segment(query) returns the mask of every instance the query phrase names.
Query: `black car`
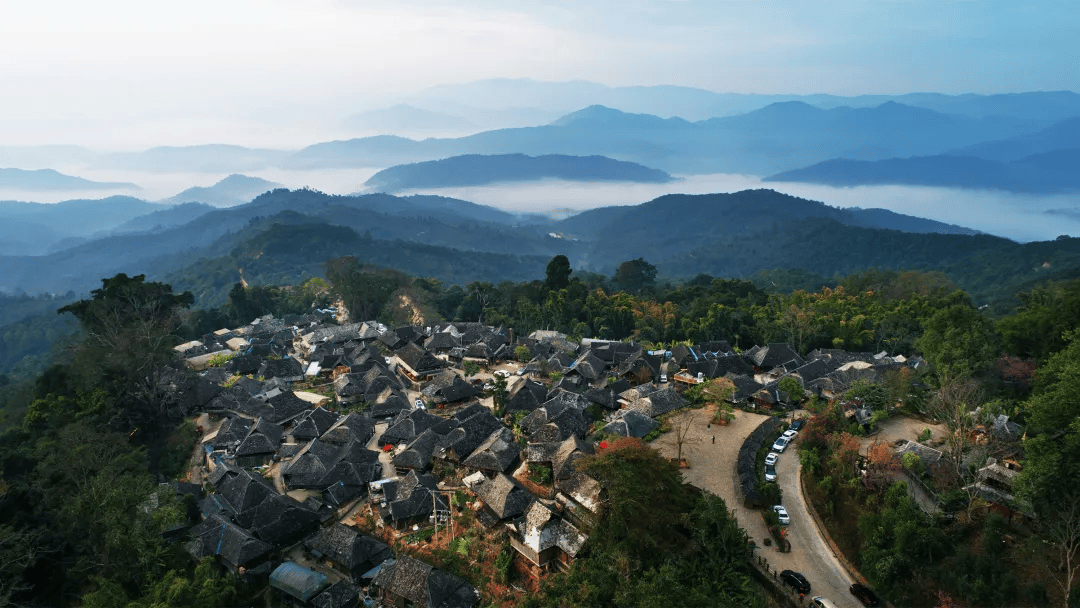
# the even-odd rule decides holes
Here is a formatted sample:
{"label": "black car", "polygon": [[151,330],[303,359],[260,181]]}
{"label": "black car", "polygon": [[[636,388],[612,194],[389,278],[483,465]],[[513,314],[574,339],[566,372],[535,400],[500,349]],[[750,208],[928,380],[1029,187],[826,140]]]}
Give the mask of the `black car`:
{"label": "black car", "polygon": [[880,600],[871,589],[859,583],[855,583],[850,586],[850,593],[856,597],[865,606],[873,608],[874,607],[880,606]]}
{"label": "black car", "polygon": [[805,419],[800,418],[793,421],[790,426],[790,430],[800,431],[805,425]]}
{"label": "black car", "polygon": [[810,584],[804,576],[797,572],[789,570],[784,570],[780,572],[780,577],[783,582],[791,586],[797,591],[802,594],[809,593],[811,588]]}

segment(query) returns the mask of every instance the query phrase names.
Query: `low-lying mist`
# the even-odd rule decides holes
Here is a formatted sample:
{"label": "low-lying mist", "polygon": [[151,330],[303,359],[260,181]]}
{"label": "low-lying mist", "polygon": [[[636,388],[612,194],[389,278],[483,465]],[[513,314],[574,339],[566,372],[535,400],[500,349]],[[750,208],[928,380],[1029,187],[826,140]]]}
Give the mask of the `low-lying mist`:
{"label": "low-lying mist", "polygon": [[[762,182],[755,176],[728,174],[681,176],[677,182],[663,184],[611,183],[585,183],[552,181],[410,191],[397,194],[434,194],[466,200],[516,213],[536,213],[561,218],[596,207],[640,204],[670,193],[702,194],[767,188],[838,207],[884,208],[896,212],[963,226],[1022,242],[1052,239],[1063,234],[1080,235],[1080,195],[1027,195],[991,190],[971,190],[910,186],[864,186],[843,188],[795,183]],[[63,172],[98,181],[132,182],[142,187],[142,191],[34,192],[0,191],[0,200],[51,202],[81,198],[101,198],[114,194],[123,194],[153,201],[171,197],[192,186],[210,186],[226,176],[206,173],[160,173],[74,168]],[[375,167],[305,171],[273,169],[245,172],[249,176],[260,177],[294,189],[308,187],[332,194],[350,194],[365,190],[364,182],[378,171]]]}

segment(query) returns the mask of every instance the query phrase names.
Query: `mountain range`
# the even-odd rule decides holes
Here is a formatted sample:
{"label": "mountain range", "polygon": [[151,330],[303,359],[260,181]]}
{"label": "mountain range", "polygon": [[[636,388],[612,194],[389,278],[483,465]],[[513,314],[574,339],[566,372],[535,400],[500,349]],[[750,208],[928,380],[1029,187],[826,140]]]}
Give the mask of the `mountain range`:
{"label": "mountain range", "polygon": [[668,173],[634,163],[597,156],[584,157],[561,155],[528,156],[523,154],[501,155],[463,155],[440,160],[394,166],[380,171],[365,182],[370,191],[395,192],[408,189],[473,186],[552,179],[569,181],[598,182],[667,183],[673,179]]}
{"label": "mountain range", "polygon": [[[1074,145],[1080,113],[1080,95],[1069,92],[950,96],[935,94],[845,97],[825,96],[761,96],[722,94],[677,87],[610,88],[592,83],[549,83],[494,81],[467,86],[432,89],[420,96],[430,104],[411,103],[360,114],[379,135],[323,142],[290,151],[219,144],[181,147],[159,147],[137,152],[101,153],[74,147],[0,148],[0,161],[16,166],[69,166],[77,164],[98,170],[234,173],[273,169],[297,170],[392,166],[473,154],[498,155],[502,154],[600,156],[636,163],[675,174],[708,173],[740,173],[770,175],[837,158],[868,161],[940,155],[961,155],[1005,162]],[[532,117],[507,128],[487,129],[479,122],[455,114],[455,108],[477,103],[486,112],[514,113],[521,110]],[[466,135],[412,139],[390,134],[411,121]],[[543,107],[512,105],[531,100]],[[701,111],[670,111],[695,106]],[[536,92],[551,92],[550,98]]]}
{"label": "mountain range", "polygon": [[361,261],[454,283],[537,279],[553,255],[566,254],[575,268],[609,274],[623,261],[644,256],[666,276],[689,277],[700,273],[741,278],[765,269],[794,268],[829,276],[875,266],[947,270],[957,277],[986,277],[1006,259],[1014,276],[999,276],[984,289],[1012,286],[1041,276],[1080,269],[1080,238],[1023,245],[963,228],[875,209],[842,209],[768,190],[751,190],[731,194],[667,195],[641,205],[595,209],[563,220],[529,223],[497,209],[445,197],[388,195],[332,196],[309,190],[277,190],[262,194],[249,203],[223,209],[201,206],[168,212],[195,216],[188,221],[171,225],[144,217],[151,230],[98,237],[64,250],[36,256],[0,256],[5,291],[62,293],[70,289],[83,293],[97,286],[100,278],[123,272],[167,279],[180,289],[194,289],[203,305],[219,304],[242,275],[250,283],[288,283],[321,273],[326,258],[355,254]]}
{"label": "mountain range", "polygon": [[60,173],[52,169],[25,170],[14,168],[0,168],[0,190],[51,191],[125,190],[141,190],[136,184],[124,182],[100,182]]}
{"label": "mountain range", "polygon": [[992,189],[1028,193],[1060,193],[1080,190],[1080,149],[1066,149],[1037,154],[1013,161],[1003,162],[968,156],[953,156],[945,155],[871,161],[836,159],[825,161],[805,168],[784,172],[762,179],[766,182],[803,182],[839,186],[894,184],[917,185],[974,189]]}

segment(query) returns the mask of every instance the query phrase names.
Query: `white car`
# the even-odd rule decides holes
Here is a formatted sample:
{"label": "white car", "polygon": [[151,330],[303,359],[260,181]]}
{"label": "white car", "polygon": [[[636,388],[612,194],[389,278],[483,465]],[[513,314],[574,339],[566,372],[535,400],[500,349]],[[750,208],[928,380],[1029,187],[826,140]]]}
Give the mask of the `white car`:
{"label": "white car", "polygon": [[661,373],[659,382],[662,384],[667,384],[668,380],[667,374],[662,374]]}
{"label": "white car", "polygon": [[493,376],[501,376],[505,378],[509,379],[510,375],[511,375],[509,371],[501,370],[497,370],[493,372]]}
{"label": "white car", "polygon": [[765,465],[774,465],[778,460],[779,454],[775,452],[770,452],[765,459]]}
{"label": "white car", "polygon": [[426,408],[423,401],[419,398],[415,400],[415,407],[418,409],[426,409]]}
{"label": "white car", "polygon": [[784,452],[790,440],[788,437],[780,436],[773,445],[772,448],[773,451],[780,453]]}
{"label": "white car", "polygon": [[765,473],[764,477],[767,482],[774,482],[777,478],[777,474],[776,469],[774,464],[767,464],[765,467]]}
{"label": "white car", "polygon": [[789,442],[791,440],[797,435],[798,431],[789,429],[790,430],[786,430],[783,434],[783,437],[789,438]]}
{"label": "white car", "polygon": [[777,513],[779,523],[783,525],[790,525],[790,518],[785,508],[781,505],[775,505],[772,510]]}

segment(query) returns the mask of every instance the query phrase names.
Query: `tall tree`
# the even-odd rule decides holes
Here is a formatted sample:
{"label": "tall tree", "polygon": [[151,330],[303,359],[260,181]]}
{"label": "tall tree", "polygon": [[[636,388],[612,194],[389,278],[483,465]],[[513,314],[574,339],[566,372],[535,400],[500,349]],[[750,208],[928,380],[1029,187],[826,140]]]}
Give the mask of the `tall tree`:
{"label": "tall tree", "polygon": [[546,268],[545,288],[549,290],[557,290],[566,288],[569,284],[569,278],[572,271],[568,258],[564,255],[559,254],[553,257]]}
{"label": "tall tree", "polygon": [[124,423],[130,426],[155,425],[170,414],[163,410],[165,401],[157,392],[162,367],[177,356],[171,348],[179,342],[175,332],[181,322],[180,312],[195,303],[191,292],[175,294],[169,284],[145,281],[145,275],[130,277],[121,272],[114,277],[102,280],[103,286],[91,292],[91,298],[73,303],[60,309],[59,313],[71,312],[78,319],[83,330],[83,340],[77,349],[76,362],[86,388],[104,385],[120,408]]}
{"label": "tall tree", "polygon": [[642,258],[623,262],[619,267],[613,278],[613,282],[619,290],[632,294],[638,294],[644,289],[655,284],[657,273],[657,268]]}

